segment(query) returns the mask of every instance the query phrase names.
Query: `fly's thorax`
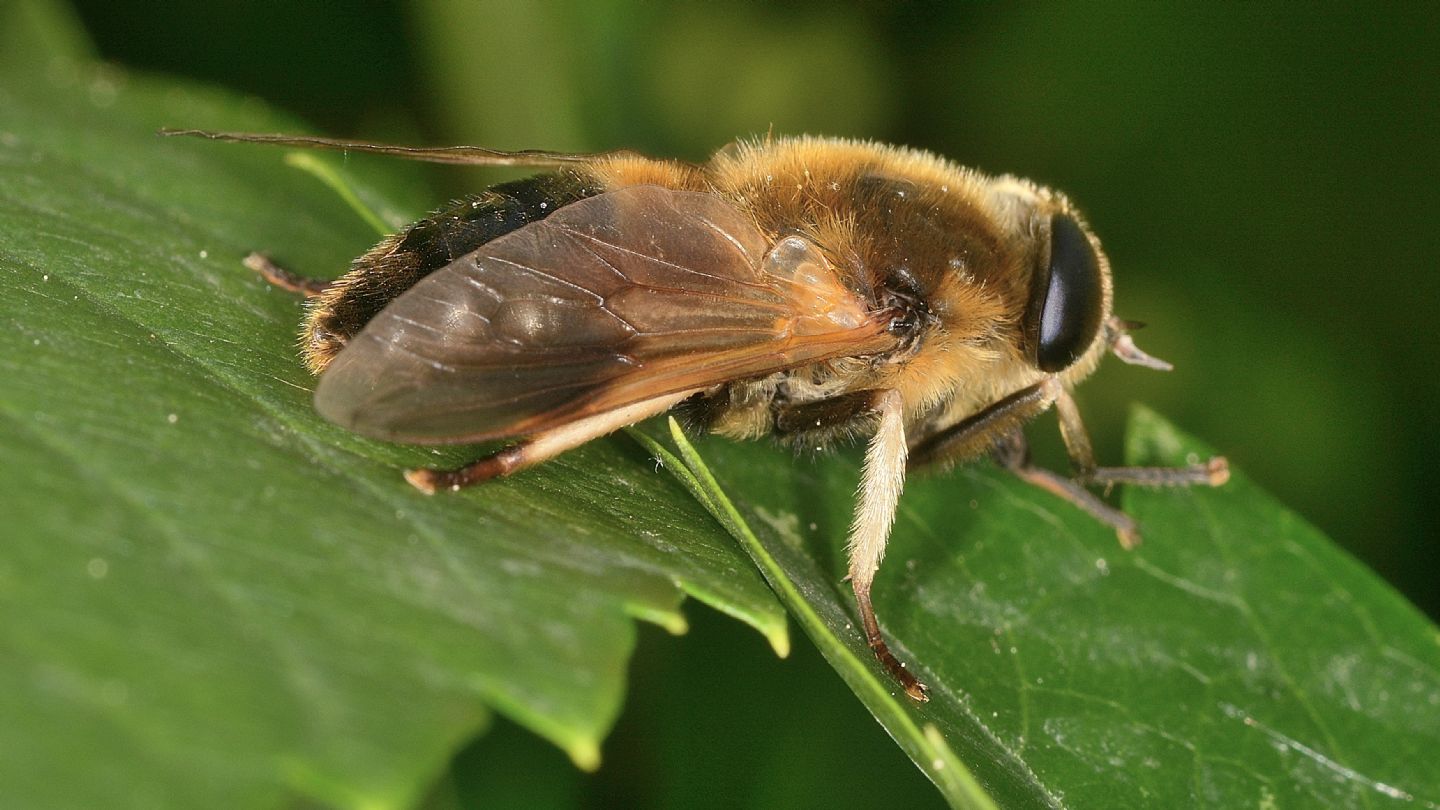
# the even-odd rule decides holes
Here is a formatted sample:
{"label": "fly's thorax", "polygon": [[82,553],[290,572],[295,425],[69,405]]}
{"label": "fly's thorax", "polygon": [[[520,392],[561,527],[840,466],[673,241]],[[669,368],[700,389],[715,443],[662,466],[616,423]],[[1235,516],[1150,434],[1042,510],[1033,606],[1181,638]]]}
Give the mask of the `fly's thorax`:
{"label": "fly's thorax", "polygon": [[711,186],[748,210],[762,229],[778,241],[795,233],[822,249],[841,283],[865,306],[890,318],[897,341],[887,356],[873,359],[866,373],[855,375],[848,388],[872,387],[900,390],[911,419],[922,420],[953,408],[979,408],[1054,373],[1071,385],[1092,371],[1104,347],[1099,326],[1110,313],[1109,268],[1094,236],[1064,196],[1019,178],[988,176],[921,152],[852,141],[800,138],[738,145],[718,154],[708,168]]}
{"label": "fly's thorax", "polygon": [[1093,372],[1106,346],[1101,325],[1110,316],[1112,293],[1108,261],[1087,223],[1064,195],[1020,178],[988,176],[920,152],[852,142],[799,139],[738,146],[717,157],[711,169],[715,183],[748,206],[762,227],[776,233],[801,232],[824,250],[844,284],[872,308],[890,313],[900,339],[895,350],[853,381],[850,387],[892,388],[901,392],[910,422],[966,415],[1054,374],[1069,387]]}

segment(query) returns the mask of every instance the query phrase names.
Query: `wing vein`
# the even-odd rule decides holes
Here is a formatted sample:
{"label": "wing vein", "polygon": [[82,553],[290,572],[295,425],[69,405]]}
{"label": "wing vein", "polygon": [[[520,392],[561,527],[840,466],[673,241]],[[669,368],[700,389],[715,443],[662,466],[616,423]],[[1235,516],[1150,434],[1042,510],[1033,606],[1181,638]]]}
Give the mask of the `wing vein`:
{"label": "wing vein", "polygon": [[771,290],[770,285],[761,282],[749,281],[738,278],[721,276],[701,271],[655,256],[649,255],[598,237],[593,235],[577,231],[572,231],[577,237],[602,245],[609,247],[642,260],[658,264],[677,271],[724,283],[733,284],[764,290]]}
{"label": "wing vein", "polygon": [[732,234],[709,218],[702,215],[697,215],[697,219],[733,246],[747,265],[753,266],[754,262],[747,248]]}
{"label": "wing vein", "polygon": [[581,285],[537,268],[512,260],[496,254],[490,253],[479,257],[476,262],[477,270],[479,266],[479,259],[489,259],[510,266],[522,272],[526,272],[552,282],[575,290],[595,299],[597,303],[604,303],[605,297]]}

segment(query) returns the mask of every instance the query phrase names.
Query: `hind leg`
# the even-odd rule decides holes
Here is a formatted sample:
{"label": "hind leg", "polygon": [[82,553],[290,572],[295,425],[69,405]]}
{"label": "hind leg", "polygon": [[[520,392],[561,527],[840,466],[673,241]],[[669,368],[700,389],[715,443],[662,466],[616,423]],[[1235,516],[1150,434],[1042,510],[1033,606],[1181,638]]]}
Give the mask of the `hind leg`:
{"label": "hind leg", "polygon": [[517,472],[545,461],[575,447],[665,411],[697,392],[692,390],[658,397],[578,420],[540,432],[462,467],[448,470],[421,468],[406,471],[405,478],[409,483],[427,494],[448,490],[453,491]]}
{"label": "hind leg", "polygon": [[242,261],[245,266],[276,287],[308,297],[315,297],[325,292],[333,282],[298,275],[279,266],[262,253],[252,252]]}

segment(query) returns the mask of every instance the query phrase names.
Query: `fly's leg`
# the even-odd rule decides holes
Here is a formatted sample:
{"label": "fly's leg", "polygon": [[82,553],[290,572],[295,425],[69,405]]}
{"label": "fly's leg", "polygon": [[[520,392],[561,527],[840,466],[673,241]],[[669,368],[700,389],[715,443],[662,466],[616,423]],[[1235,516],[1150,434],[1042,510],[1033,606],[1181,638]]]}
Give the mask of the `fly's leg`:
{"label": "fly's leg", "polygon": [[[999,464],[1022,479],[1070,502],[1116,530],[1122,544],[1128,548],[1139,542],[1139,536],[1135,521],[1085,489],[1082,483],[1032,464],[1022,426],[1053,405],[1065,411],[1064,402],[1073,412],[1073,402],[1058,381],[1053,377],[1004,398],[967,418],[918,442],[912,450],[911,465],[953,463],[990,453]],[[1090,470],[1094,470],[1093,455],[1082,424],[1079,429],[1066,432],[1067,445],[1078,468],[1088,460]]]}
{"label": "fly's leg", "polygon": [[[1229,477],[1228,462],[1222,457],[1211,458],[1207,463],[1182,467],[1097,467],[1089,438],[1072,397],[1054,376],[1005,398],[950,427],[919,440],[911,450],[910,465],[955,463],[990,452],[999,464],[1023,480],[1060,497],[1114,529],[1123,548],[1132,549],[1142,541],[1136,522],[1085,488],[1092,485],[1112,486],[1121,483],[1156,486],[1222,485]],[[1033,465],[1021,426],[1053,405],[1058,414],[1061,432],[1075,475],[1068,477]]]}
{"label": "fly's leg", "polygon": [[1212,457],[1206,463],[1175,467],[1096,467],[1092,446],[1077,407],[1069,392],[1061,390],[1055,402],[1062,437],[1075,473],[1074,479],[1066,479],[1053,473],[1030,466],[1023,445],[1024,439],[1020,436],[1022,458],[1017,464],[1013,458],[1000,460],[1025,480],[1060,495],[1114,528],[1123,548],[1132,549],[1140,543],[1140,535],[1133,519],[1106,505],[1087,490],[1084,486],[1103,485],[1108,489],[1116,484],[1130,484],[1153,487],[1180,486],[1222,486],[1229,478],[1228,460],[1221,456]]}
{"label": "fly's leg", "polygon": [[418,468],[405,471],[404,478],[411,485],[428,495],[444,490],[455,491],[496,478],[505,476],[538,463],[559,453],[565,448],[545,454],[542,433],[533,438],[518,442],[461,467],[447,470],[427,468]]}
{"label": "fly's leg", "polygon": [[1204,464],[1197,464],[1180,467],[1096,467],[1091,443],[1074,401],[1068,392],[1061,390],[1055,404],[1063,440],[1078,480],[1083,484],[1112,486],[1121,483],[1155,487],[1166,486],[1222,486],[1229,478],[1228,461],[1223,457],[1213,457]]}
{"label": "fly's leg", "polygon": [[268,282],[279,288],[308,297],[313,297],[323,294],[333,282],[298,275],[277,265],[266,255],[256,252],[252,252],[244,258],[243,263],[246,267],[255,272]]}
{"label": "fly's leg", "polygon": [[1062,391],[1060,383],[1052,377],[1003,398],[951,426],[917,439],[910,449],[909,468],[914,469],[924,466],[953,464],[980,457],[992,451],[998,438],[1003,438],[1019,431],[1022,426],[1051,406]]}
{"label": "fly's leg", "polygon": [[849,563],[848,577],[855,595],[857,609],[867,643],[880,664],[911,698],[920,702],[928,700],[927,689],[891,651],[882,633],[872,602],[873,581],[887,545],[906,471],[907,449],[901,399],[896,391],[864,389],[813,402],[779,406],[774,410],[775,432],[780,435],[801,435],[815,431],[840,430],[863,420],[877,419],[875,432],[867,449],[863,475],[856,501],[856,509],[847,544]]}
{"label": "fly's leg", "polygon": [[1140,543],[1138,527],[1133,518],[1110,506],[1075,480],[1032,464],[1027,442],[1022,431],[1016,430],[998,444],[993,452],[997,462],[1023,480],[1067,501],[1114,529],[1123,548],[1132,549]]}
{"label": "fly's leg", "polygon": [[856,597],[857,607],[868,644],[881,664],[911,698],[920,702],[928,700],[927,688],[892,654],[881,632],[871,600],[872,585],[890,535],[906,470],[907,449],[903,421],[902,403],[898,392],[888,391],[876,395],[874,407],[879,417],[878,428],[867,449],[863,475],[848,543],[850,580]]}
{"label": "fly's leg", "polygon": [[608,412],[577,420],[561,426],[540,432],[462,467],[449,470],[422,468],[405,471],[405,478],[411,484],[429,495],[444,490],[457,491],[465,487],[512,474],[545,461],[573,448],[667,410],[697,392],[692,390],[650,399]]}
{"label": "fly's leg", "polygon": [[813,430],[842,426],[855,420],[875,413],[878,401],[888,392],[872,389],[865,389],[802,404],[787,404],[776,408],[774,413],[775,433],[785,436]]}
{"label": "fly's leg", "polygon": [[[334,192],[363,219],[383,236],[392,230],[379,215],[363,202],[345,178],[328,165],[308,153],[293,152],[285,159],[288,164],[313,176]],[[309,297],[319,296],[332,286],[333,282],[298,275],[277,265],[266,255],[252,251],[243,261],[246,267],[256,272],[274,286]],[[225,138],[224,134],[193,131],[176,132],[162,131],[162,134],[172,135],[183,134],[212,138],[286,143],[287,139],[262,136],[251,138],[242,135],[231,138]]]}

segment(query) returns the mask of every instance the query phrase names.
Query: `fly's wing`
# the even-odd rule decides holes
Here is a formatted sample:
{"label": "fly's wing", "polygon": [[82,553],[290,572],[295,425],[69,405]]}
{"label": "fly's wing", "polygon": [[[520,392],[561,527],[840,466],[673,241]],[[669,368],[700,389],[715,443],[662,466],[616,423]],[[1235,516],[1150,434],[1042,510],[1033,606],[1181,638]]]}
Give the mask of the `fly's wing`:
{"label": "fly's wing", "polygon": [[417,161],[459,165],[512,166],[558,166],[589,163],[603,157],[633,155],[628,150],[594,153],[565,153],[542,150],[503,151],[473,146],[418,147],[301,135],[229,132],[166,128],[159,131],[162,136],[198,137],[210,140],[277,145],[290,147],[377,154]]}
{"label": "fly's wing", "polygon": [[617,190],[571,204],[548,217],[495,240],[426,277],[380,312],[327,367],[316,390],[316,408],[328,419],[368,436],[417,443],[447,443],[526,435],[654,397],[704,388],[828,358],[879,353],[894,347],[887,320],[842,286],[818,249],[797,236],[770,246],[750,218],[717,195],[642,186]]}

